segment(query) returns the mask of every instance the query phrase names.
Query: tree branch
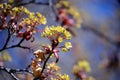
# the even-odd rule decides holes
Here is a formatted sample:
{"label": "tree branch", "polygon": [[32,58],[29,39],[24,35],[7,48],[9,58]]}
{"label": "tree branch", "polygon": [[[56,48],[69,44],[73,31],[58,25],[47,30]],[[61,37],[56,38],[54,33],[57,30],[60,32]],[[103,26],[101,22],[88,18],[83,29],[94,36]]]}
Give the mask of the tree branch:
{"label": "tree branch", "polygon": [[33,72],[32,72],[27,69],[12,69],[0,66],[0,70],[2,70],[6,72],[11,75],[14,80],[19,80],[15,75],[15,73],[28,73],[33,75]]}
{"label": "tree branch", "polygon": [[19,42],[18,45],[22,45],[21,44],[25,39],[26,38],[22,38]]}
{"label": "tree branch", "polygon": [[[16,4],[13,6],[22,6],[26,5],[31,4],[44,5],[49,6],[49,3],[51,2],[45,2],[47,3],[41,2],[36,2],[36,0],[31,0],[31,1],[23,3]],[[59,2],[61,0],[57,0],[53,3],[55,4]],[[51,0],[49,0],[49,1],[50,1]],[[64,1],[65,0],[63,0],[63,1]]]}
{"label": "tree branch", "polygon": [[47,63],[50,58],[50,56],[55,52],[53,50],[57,47],[58,43],[57,41],[57,43],[53,40],[51,40],[51,44],[52,48],[50,52],[50,53],[46,59],[44,63],[41,71],[41,76],[42,74],[43,73]]}
{"label": "tree branch", "polygon": [[[52,40],[52,45],[51,43],[52,49],[50,53],[46,59],[43,65],[41,72],[41,75],[43,73],[46,65],[49,59],[52,54],[54,49],[58,44],[54,46],[55,42],[54,44],[54,40]],[[52,0],[49,0],[49,5],[55,13],[55,16],[57,16],[57,12],[56,14],[54,7]]]}
{"label": "tree branch", "polygon": [[20,80],[11,72],[9,71],[12,71],[8,68],[2,67],[0,67],[0,70],[2,70],[6,72],[11,75],[11,77],[15,80]]}
{"label": "tree branch", "polygon": [[9,42],[11,37],[9,28],[7,29],[8,35],[8,36],[4,45],[2,49],[0,49],[0,51],[4,50],[7,46],[8,42]]}
{"label": "tree branch", "polygon": [[7,46],[1,49],[0,48],[0,52],[6,49],[14,48],[18,47],[19,48],[27,49],[30,50],[32,48],[20,45],[22,44],[22,43],[25,39],[26,38],[22,38],[17,44],[7,47]]}
{"label": "tree branch", "polygon": [[44,62],[41,72],[41,76],[40,77],[36,77],[34,80],[42,79],[42,76],[41,78],[43,71],[44,73],[45,68],[47,63],[50,58],[50,56],[54,53],[54,49],[58,46],[59,42],[56,43],[55,40],[51,40],[51,45],[52,49],[50,50],[50,54],[49,54]]}
{"label": "tree branch", "polygon": [[49,3],[37,2],[34,1],[36,0],[34,0],[24,3],[15,4],[14,6],[22,6],[30,4],[34,3],[32,4],[43,5],[47,5],[48,7]]}
{"label": "tree branch", "polygon": [[[52,54],[52,52],[51,52],[46,59],[43,65],[41,72],[41,74],[42,76],[42,72],[43,73],[47,63],[50,58],[50,57]],[[41,77],[36,77],[32,80],[39,80],[40,79],[41,80],[43,78],[41,76],[39,76]]]}
{"label": "tree branch", "polygon": [[48,61],[50,57],[52,54],[53,53],[50,53],[45,61],[43,66],[42,69],[41,74],[42,74]]}
{"label": "tree branch", "polygon": [[30,50],[30,48],[25,46],[22,46],[18,44],[14,45],[13,45],[9,47],[7,47],[4,49],[16,48],[16,47],[26,49]]}
{"label": "tree branch", "polygon": [[49,6],[50,6],[52,10],[55,15],[55,17],[59,16],[59,15],[54,5],[53,4],[52,0],[49,0]]}
{"label": "tree branch", "polygon": [[18,43],[18,44],[10,46],[11,47],[6,47],[6,49],[14,48],[17,47],[25,49],[30,49],[30,48],[25,46],[21,46],[22,42],[26,39],[24,38],[22,38]]}

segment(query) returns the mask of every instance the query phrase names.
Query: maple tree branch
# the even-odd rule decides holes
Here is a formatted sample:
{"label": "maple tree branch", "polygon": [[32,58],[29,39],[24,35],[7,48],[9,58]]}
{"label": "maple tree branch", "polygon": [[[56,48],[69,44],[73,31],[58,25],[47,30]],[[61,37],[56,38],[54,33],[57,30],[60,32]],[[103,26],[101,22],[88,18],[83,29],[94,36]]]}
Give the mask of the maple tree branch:
{"label": "maple tree branch", "polygon": [[34,3],[32,4],[43,5],[49,5],[49,3],[37,2],[34,1],[36,0],[31,0],[31,1],[23,3],[16,4],[13,6],[22,6],[30,4]]}
{"label": "maple tree branch", "polygon": [[42,68],[41,75],[44,71],[45,67],[47,63],[50,58],[50,57],[52,54],[51,52],[46,59]]}
{"label": "maple tree branch", "polygon": [[7,45],[10,40],[11,36],[10,32],[10,28],[8,28],[7,31],[7,38],[5,43],[3,47],[3,48],[0,49],[0,52],[6,49]]}
{"label": "maple tree branch", "polygon": [[[32,48],[20,45],[22,44],[22,43],[25,39],[26,38],[22,38],[17,44],[7,47],[7,46],[1,49],[0,48],[0,52],[6,49],[14,48],[18,47],[19,48],[27,49],[30,50]],[[7,40],[7,42],[8,42],[8,41]]]}
{"label": "maple tree branch", "polygon": [[33,75],[33,72],[32,72],[27,69],[14,69],[8,68],[1,66],[0,65],[0,70],[4,71],[11,75],[11,77],[15,80],[19,80],[15,75],[15,73],[28,73]]}
{"label": "maple tree branch", "polygon": [[8,36],[4,45],[2,49],[6,48],[7,45],[10,40],[11,36],[10,34],[10,30],[8,29],[7,28]]}

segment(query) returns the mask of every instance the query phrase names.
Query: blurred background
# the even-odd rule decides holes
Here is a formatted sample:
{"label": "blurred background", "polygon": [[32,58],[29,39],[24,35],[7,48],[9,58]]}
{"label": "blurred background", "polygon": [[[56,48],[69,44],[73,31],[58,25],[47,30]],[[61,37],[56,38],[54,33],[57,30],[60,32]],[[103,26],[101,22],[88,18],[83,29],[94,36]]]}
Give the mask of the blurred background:
{"label": "blurred background", "polygon": [[[73,37],[71,41],[73,45],[73,46],[72,50],[66,53],[59,53],[60,57],[60,62],[59,60],[58,64],[61,68],[62,72],[68,74],[71,78],[71,80],[76,80],[76,78],[74,74],[72,72],[73,66],[77,64],[78,61],[83,59],[88,61],[90,65],[91,69],[92,70],[86,74],[89,75],[95,78],[95,80],[120,80],[120,33],[120,5],[119,0],[68,0],[71,4],[71,6],[73,6],[80,12],[82,23],[80,26],[80,28],[73,28],[77,35]],[[30,65],[31,60],[33,57],[33,53],[27,50],[19,49],[20,48],[17,48],[13,49],[9,49],[8,51],[11,57],[12,57],[12,61],[10,62],[4,62],[4,64],[6,67],[17,68],[21,68],[19,69],[25,68],[29,63]],[[59,25],[55,20],[55,15],[51,8],[49,6],[43,5],[29,4],[24,6],[31,10],[29,11],[39,12],[43,14],[47,19],[47,25]],[[42,43],[46,43],[49,42],[45,39],[41,39],[40,34],[36,34],[35,36],[36,36],[35,42],[28,44],[28,45],[32,47],[36,50],[40,48],[40,44]],[[0,32],[0,46],[2,46],[2,43],[5,39],[4,34],[5,36],[5,32]],[[48,0],[36,0],[36,2],[40,2],[38,1],[44,2],[48,2]],[[40,29],[44,29],[45,26],[42,26],[38,28]],[[24,44],[27,44],[27,42],[24,42]],[[1,74],[0,77],[3,77]],[[25,0],[22,1],[26,2]]]}

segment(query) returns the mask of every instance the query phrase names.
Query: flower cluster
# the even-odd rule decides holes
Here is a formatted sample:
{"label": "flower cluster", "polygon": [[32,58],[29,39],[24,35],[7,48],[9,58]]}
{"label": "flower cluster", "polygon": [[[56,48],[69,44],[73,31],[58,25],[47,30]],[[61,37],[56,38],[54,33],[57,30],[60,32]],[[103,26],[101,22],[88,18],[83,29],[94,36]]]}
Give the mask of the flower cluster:
{"label": "flower cluster", "polygon": [[11,56],[7,50],[3,50],[5,51],[0,52],[0,66],[3,66],[4,65],[4,61],[8,61],[11,62],[12,60]]}
{"label": "flower cluster", "polygon": [[61,74],[60,71],[60,67],[58,65],[57,66],[55,62],[48,63],[46,66],[44,73],[41,73],[42,69],[42,64],[44,60],[45,62],[46,58],[45,53],[46,55],[50,53],[45,52],[42,50],[38,50],[34,52],[35,59],[33,60],[32,61],[30,66],[33,72],[35,78],[39,78],[39,76],[42,80],[43,79],[58,80],[56,79],[65,80],[70,80],[69,76],[66,74]]}
{"label": "flower cluster", "polygon": [[[33,73],[35,79],[40,78],[38,79],[44,80],[49,79],[54,80],[70,80],[69,76],[65,74],[62,74],[58,72],[61,69],[53,62],[48,64],[47,61],[51,58],[49,57],[54,56],[56,59],[56,63],[58,62],[59,58],[58,54],[59,50],[59,48],[62,48],[62,51],[66,52],[66,51],[71,49],[72,47],[71,42],[66,42],[66,41],[71,39],[71,35],[66,29],[66,28],[59,26],[53,26],[49,27],[47,26],[44,30],[42,34],[40,34],[44,37],[49,39],[51,43],[51,45],[42,45],[42,49],[40,49],[34,52],[34,57],[36,58],[32,60],[30,66],[31,69]],[[33,34],[37,32],[37,30],[36,26],[40,24],[41,25],[47,24],[46,23],[46,19],[43,15],[38,12],[34,13],[35,12],[31,12],[26,8],[22,6],[18,7],[14,7],[9,4],[5,3],[4,4],[0,4],[0,30],[7,30],[8,32],[8,38],[6,44],[3,48],[4,49],[6,49],[14,47],[18,47],[27,48],[23,46],[21,46],[22,41],[25,40],[30,40],[32,37],[34,41],[34,39]],[[18,38],[22,38],[18,44],[10,46],[11,47],[6,47],[8,43],[12,36],[16,36]],[[59,46],[59,44],[63,42],[64,41],[65,41],[63,46],[63,44]],[[7,59],[6,57],[3,58]],[[13,1],[15,0],[11,0]],[[12,5],[12,2],[11,3]]]}
{"label": "flower cluster", "polygon": [[46,71],[49,73],[46,73],[50,76],[48,76],[50,80],[70,80],[70,77],[66,74],[61,74],[60,69],[61,68],[57,65],[55,64],[57,63],[53,62],[47,65],[47,67],[48,70]]}
{"label": "flower cluster", "polygon": [[[44,37],[50,38],[48,39],[56,41],[56,43],[59,43],[64,42],[62,41],[66,39],[67,40],[71,39],[71,35],[64,27],[58,26],[53,26],[49,27],[47,26],[43,32],[42,35]],[[71,42],[65,42],[65,45],[61,47],[63,52],[65,52],[71,48],[72,48]]]}
{"label": "flower cluster", "polygon": [[57,7],[59,16],[57,17],[57,21],[62,21],[62,26],[68,27],[71,26],[80,27],[80,25],[82,22],[80,14],[76,9],[76,7],[75,9],[72,5],[72,8],[70,4],[67,0],[61,1],[63,0],[59,1],[58,5],[57,3],[56,6]]}
{"label": "flower cluster", "polygon": [[[6,3],[2,4],[0,4],[0,11],[1,9],[0,14],[0,21],[1,25],[0,26],[0,30],[6,29],[6,28],[10,30],[13,35],[14,33],[17,37],[21,38],[25,38],[27,40],[31,39],[32,35],[36,32],[36,26],[39,24],[44,24],[42,25],[46,24],[46,19],[43,15],[38,12],[34,13],[35,12],[31,12],[26,8],[22,6],[18,7],[13,7],[10,5]],[[23,18],[24,17],[26,18]]]}
{"label": "flower cluster", "polygon": [[70,79],[69,75],[65,74],[62,74],[64,75],[59,74],[59,78],[57,79],[64,80],[70,80]]}
{"label": "flower cluster", "polygon": [[82,60],[78,62],[78,64],[73,67],[73,72],[76,73],[80,71],[86,72],[90,72],[91,68],[90,70],[90,65],[89,64],[86,60]]}
{"label": "flower cluster", "polygon": [[60,26],[53,26],[49,27],[47,26],[42,34],[43,37],[56,38],[58,38],[61,43],[63,39],[69,39],[67,40],[71,39],[71,34],[64,28]]}
{"label": "flower cluster", "polygon": [[[58,26],[53,26],[49,27],[47,26],[44,30],[41,35],[42,36],[49,39],[51,43],[51,45],[45,44],[44,43],[41,47],[43,48],[34,52],[35,59],[33,60],[31,64],[31,68],[35,76],[36,77],[40,77],[40,78],[42,77],[43,79],[47,78],[47,75],[49,75],[48,77],[50,78],[48,79],[53,78],[52,80],[54,80],[54,76],[56,79],[65,80],[63,79],[68,80],[69,80],[69,77],[66,75],[57,74],[60,68],[55,64],[55,62],[53,62],[49,64],[47,64],[47,60],[50,58],[53,58],[50,56],[54,56],[56,58],[56,63],[58,62],[59,58],[58,54],[59,50],[59,48],[63,48],[61,49],[65,52],[71,48],[72,46],[70,42],[65,42],[64,46],[59,46],[59,43],[63,42],[63,40],[67,40],[71,39],[71,35],[64,27]],[[43,66],[42,68],[42,63],[44,63]],[[47,66],[47,68],[44,67]]]}
{"label": "flower cluster", "polygon": [[69,75],[65,74],[60,74],[59,72],[56,76],[56,78],[53,77],[49,80],[70,80],[70,79]]}
{"label": "flower cluster", "polygon": [[[33,33],[36,33],[36,29],[35,26],[37,26],[39,24],[46,24],[46,18],[43,16],[38,12],[35,14],[32,12],[31,13],[26,10],[28,9],[26,9],[24,10],[26,14],[28,14],[29,17],[22,20],[19,24],[19,29],[17,30],[19,30],[17,37],[23,37],[25,35],[26,36],[26,40],[29,40],[30,39],[30,35],[31,37]],[[23,28],[27,28],[26,31],[21,33],[20,29],[21,30]],[[28,39],[27,37],[28,35]]]}
{"label": "flower cluster", "polygon": [[[59,68],[61,67],[57,66],[55,62],[50,63],[48,66],[47,64],[47,68],[48,70],[57,71],[61,69]],[[52,71],[50,71],[50,72],[51,72]]]}
{"label": "flower cluster", "polygon": [[74,75],[82,80],[96,80],[91,76],[87,76],[86,73],[91,71],[91,69],[88,61],[84,60],[81,60],[77,63],[78,64],[73,67],[73,71]]}

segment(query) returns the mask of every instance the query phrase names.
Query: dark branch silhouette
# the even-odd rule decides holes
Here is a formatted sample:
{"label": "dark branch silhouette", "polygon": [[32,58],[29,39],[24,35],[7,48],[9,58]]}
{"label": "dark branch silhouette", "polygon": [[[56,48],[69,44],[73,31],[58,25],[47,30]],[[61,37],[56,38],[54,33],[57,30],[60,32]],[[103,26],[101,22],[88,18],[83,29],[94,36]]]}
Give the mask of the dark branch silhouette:
{"label": "dark branch silhouette", "polygon": [[4,45],[4,46],[1,50],[0,48],[0,52],[6,49],[17,48],[15,47],[26,49],[30,50],[32,48],[24,46],[21,45],[22,43],[25,39],[26,38],[23,38],[16,44],[8,47],[7,45],[10,40],[11,36],[12,35],[8,34],[8,37],[5,44]]}
{"label": "dark branch silhouette", "polygon": [[14,69],[8,68],[1,66],[0,65],[0,70],[2,70],[6,72],[11,75],[14,80],[20,80],[14,75],[17,73],[28,73],[33,75],[33,73],[27,69]]}
{"label": "dark branch silhouette", "polygon": [[[41,1],[37,2],[35,1],[37,0],[32,0],[28,2],[23,2],[13,5],[16,6],[24,6],[30,4],[43,5],[49,6],[51,1],[52,1],[53,4],[53,0],[49,0],[48,2],[39,2]],[[54,3],[55,4],[59,2],[61,0],[55,0]]]}

